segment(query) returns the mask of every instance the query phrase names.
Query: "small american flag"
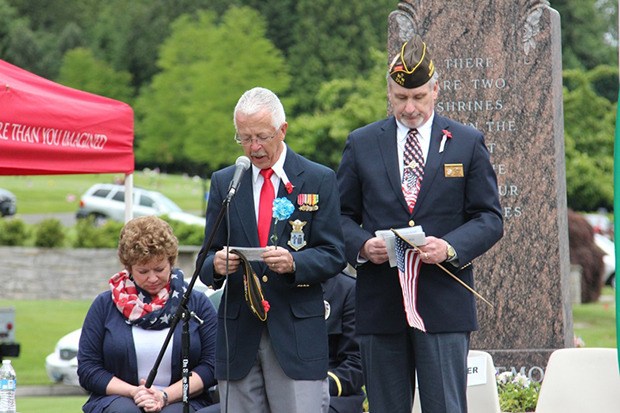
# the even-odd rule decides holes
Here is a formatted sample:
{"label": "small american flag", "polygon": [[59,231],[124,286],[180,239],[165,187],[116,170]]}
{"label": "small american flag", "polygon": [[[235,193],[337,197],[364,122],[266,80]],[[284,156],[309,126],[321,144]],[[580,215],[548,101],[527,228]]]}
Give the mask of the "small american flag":
{"label": "small american flag", "polygon": [[403,295],[403,302],[407,318],[408,325],[424,332],[426,331],[424,323],[416,308],[417,304],[417,292],[419,273],[422,263],[420,255],[403,240],[396,236],[395,241],[395,250],[400,283]]}

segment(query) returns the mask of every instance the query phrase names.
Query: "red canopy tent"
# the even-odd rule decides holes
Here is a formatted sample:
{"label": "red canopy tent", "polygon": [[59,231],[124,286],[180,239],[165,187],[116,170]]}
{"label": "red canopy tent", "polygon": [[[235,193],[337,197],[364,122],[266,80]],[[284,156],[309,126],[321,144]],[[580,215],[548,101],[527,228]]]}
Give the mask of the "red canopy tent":
{"label": "red canopy tent", "polygon": [[131,211],[132,173],[134,169],[133,138],[133,109],[125,103],[60,85],[0,60],[0,175],[37,175],[103,173],[126,173],[128,218]]}

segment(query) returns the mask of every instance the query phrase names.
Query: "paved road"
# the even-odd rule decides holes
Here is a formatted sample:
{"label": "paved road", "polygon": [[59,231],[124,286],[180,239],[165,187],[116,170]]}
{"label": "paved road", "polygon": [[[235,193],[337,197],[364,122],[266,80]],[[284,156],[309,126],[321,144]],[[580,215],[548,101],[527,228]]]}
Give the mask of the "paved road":
{"label": "paved road", "polygon": [[70,386],[62,384],[56,384],[32,386],[21,386],[18,384],[16,391],[16,397],[43,396],[74,396],[85,395],[86,391],[77,386]]}
{"label": "paved road", "polygon": [[69,227],[74,226],[76,223],[75,213],[53,213],[31,214],[18,214],[14,217],[21,219],[28,224],[35,224],[45,219],[51,218],[55,218],[59,219],[64,226]]}

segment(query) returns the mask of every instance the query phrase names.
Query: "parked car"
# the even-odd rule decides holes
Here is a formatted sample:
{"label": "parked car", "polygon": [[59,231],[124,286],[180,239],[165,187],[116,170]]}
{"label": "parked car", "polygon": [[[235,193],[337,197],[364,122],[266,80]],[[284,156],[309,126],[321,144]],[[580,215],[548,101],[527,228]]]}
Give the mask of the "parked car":
{"label": "parked car", "polygon": [[[125,186],[114,184],[95,184],[81,196],[79,209],[76,215],[78,219],[93,217],[97,226],[109,219],[123,222],[125,215]],[[171,200],[159,192],[138,188],[133,188],[133,217],[152,215],[162,216],[166,215],[171,219],[189,224],[205,226],[205,219],[201,217],[185,212]]]}
{"label": "parked car", "polygon": [[9,191],[4,189],[0,188],[0,216],[10,216],[16,214],[16,206],[17,200],[15,195]]}
{"label": "parked car", "polygon": [[62,337],[55,346],[54,352],[47,356],[45,362],[46,369],[48,376],[53,382],[58,383],[62,382],[63,384],[70,385],[79,386],[79,382],[77,374],[77,368],[78,364],[77,357],[81,329],[77,329]]}
{"label": "parked car", "polygon": [[603,257],[604,266],[603,279],[604,284],[609,285],[615,288],[615,246],[614,242],[607,237],[598,233],[594,233],[594,239],[595,243],[605,254]]}
{"label": "parked car", "polygon": [[584,216],[593,229],[594,233],[601,234],[609,238],[613,238],[613,223],[609,217],[606,210],[602,209],[600,212],[592,213],[588,213],[584,214]]}
{"label": "parked car", "polygon": [[6,357],[18,357],[20,352],[20,344],[15,341],[15,307],[0,307],[0,360]]}

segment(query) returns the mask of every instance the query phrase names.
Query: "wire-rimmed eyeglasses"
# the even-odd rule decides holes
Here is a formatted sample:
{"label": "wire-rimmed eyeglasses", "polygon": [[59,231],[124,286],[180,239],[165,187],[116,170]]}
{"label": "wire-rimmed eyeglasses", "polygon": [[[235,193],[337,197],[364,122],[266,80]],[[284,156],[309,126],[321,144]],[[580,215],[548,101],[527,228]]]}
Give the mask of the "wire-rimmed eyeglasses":
{"label": "wire-rimmed eyeglasses", "polygon": [[272,139],[279,133],[281,128],[278,128],[274,133],[274,134],[268,137],[262,137],[258,136],[254,138],[248,137],[242,137],[236,134],[234,138],[236,142],[242,146],[250,146],[254,140],[255,141],[260,145],[264,145]]}

